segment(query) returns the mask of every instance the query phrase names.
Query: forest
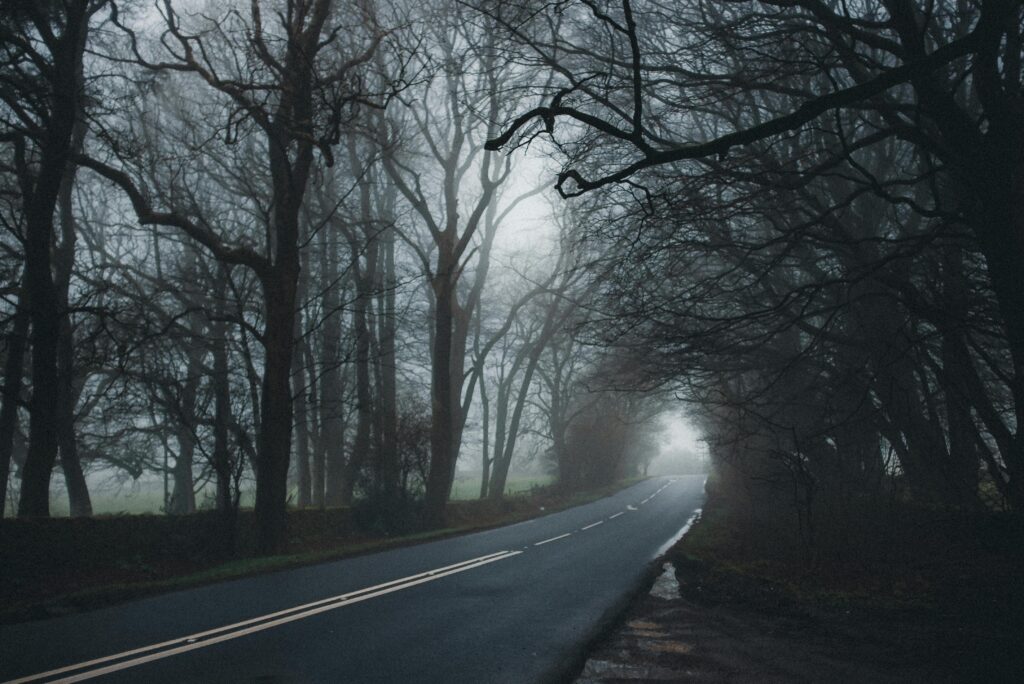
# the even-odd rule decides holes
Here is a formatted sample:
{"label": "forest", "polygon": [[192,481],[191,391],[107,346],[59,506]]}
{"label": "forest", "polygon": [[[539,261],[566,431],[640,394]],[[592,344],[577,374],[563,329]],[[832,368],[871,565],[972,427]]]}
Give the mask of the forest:
{"label": "forest", "polygon": [[212,508],[231,522],[251,489],[257,554],[273,554],[287,541],[289,510],[370,503],[383,514],[414,507],[425,528],[442,527],[460,459],[481,472],[479,497],[501,499],[515,459],[533,459],[568,492],[597,487],[643,472],[657,446],[657,419],[666,410],[685,410],[703,434],[715,473],[708,487],[730,498],[737,520],[793,542],[809,560],[862,529],[864,517],[909,504],[933,510],[1018,517],[1024,506],[1024,132],[1021,3],[1010,0],[703,0],[665,1],[329,0],[4,0],[0,5],[0,269],[1,279],[0,508],[10,517],[48,518],[55,490],[66,494],[72,517],[91,516],[90,473],[164,477],[167,515]]}

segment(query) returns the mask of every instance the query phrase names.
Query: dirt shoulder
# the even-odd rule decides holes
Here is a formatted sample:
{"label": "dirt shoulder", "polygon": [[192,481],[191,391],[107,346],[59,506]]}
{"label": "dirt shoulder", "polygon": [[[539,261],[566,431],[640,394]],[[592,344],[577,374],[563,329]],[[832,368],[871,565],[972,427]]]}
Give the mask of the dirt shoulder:
{"label": "dirt shoulder", "polygon": [[950,551],[951,564],[890,570],[883,582],[877,574],[858,583],[855,572],[806,571],[798,566],[764,559],[755,562],[739,553],[714,519],[701,521],[666,556],[667,568],[649,593],[635,601],[617,629],[595,647],[577,681],[581,684],[646,681],[651,682],[1024,682],[1024,623],[1020,609],[1024,584],[1020,569],[983,556],[965,564]]}

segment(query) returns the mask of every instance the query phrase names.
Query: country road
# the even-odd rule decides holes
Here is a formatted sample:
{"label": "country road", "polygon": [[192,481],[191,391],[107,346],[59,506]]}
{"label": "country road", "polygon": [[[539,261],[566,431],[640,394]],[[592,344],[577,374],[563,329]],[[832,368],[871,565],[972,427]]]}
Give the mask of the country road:
{"label": "country road", "polygon": [[642,579],[647,565],[679,532],[703,500],[703,476],[649,479],[599,501],[515,525],[395,550],[187,590],[69,617],[0,627],[0,682],[12,682],[363,682],[526,683],[563,680],[580,661],[582,647],[598,632],[603,620],[627,598]]}

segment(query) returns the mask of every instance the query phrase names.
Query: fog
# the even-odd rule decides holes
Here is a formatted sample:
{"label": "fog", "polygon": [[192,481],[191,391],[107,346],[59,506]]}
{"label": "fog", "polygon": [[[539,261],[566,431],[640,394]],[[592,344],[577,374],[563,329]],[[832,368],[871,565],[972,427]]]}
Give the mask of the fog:
{"label": "fog", "polygon": [[651,476],[682,474],[691,474],[707,472],[710,466],[705,439],[686,415],[676,412],[669,412],[661,417],[661,440],[659,452],[650,465],[647,472]]}
{"label": "fog", "polygon": [[[533,486],[578,493],[649,473],[717,471],[740,493],[751,482],[766,482],[799,530],[835,512],[814,510],[830,494],[863,501],[902,496],[954,509],[1020,508],[1024,288],[1019,287],[1021,242],[1013,183],[1022,163],[1006,151],[1020,126],[1006,92],[983,85],[1016,79],[1014,72],[992,75],[972,95],[973,72],[961,64],[975,48],[958,42],[976,23],[951,5],[920,19],[937,54],[910,65],[882,5],[851,8],[849,41],[799,7],[777,9],[807,34],[793,45],[759,35],[744,3],[705,13],[700,4],[602,3],[379,2],[343,8],[329,2],[76,2],[33,12],[20,6],[3,17],[2,182],[0,469],[4,515],[31,518],[135,509],[186,515],[209,506],[230,518],[243,507],[254,509],[257,553],[279,551],[294,509],[418,509],[424,527],[443,527],[452,497],[498,500]],[[947,106],[921,92],[916,70],[949,69]],[[995,40],[990,56],[1018,43]],[[985,61],[996,72],[1019,61]]]}

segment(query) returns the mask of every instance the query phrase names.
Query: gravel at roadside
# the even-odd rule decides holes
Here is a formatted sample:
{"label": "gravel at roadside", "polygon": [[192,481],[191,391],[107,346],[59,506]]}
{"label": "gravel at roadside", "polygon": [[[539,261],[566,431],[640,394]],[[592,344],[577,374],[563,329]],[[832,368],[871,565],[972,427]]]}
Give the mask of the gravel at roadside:
{"label": "gravel at roadside", "polygon": [[621,624],[592,650],[575,684],[607,684],[628,682],[773,683],[806,682],[854,683],[923,682],[965,682],[941,663],[949,661],[934,651],[937,644],[947,641],[936,630],[918,621],[882,623],[871,617],[836,614],[810,615],[791,609],[766,611],[764,607],[701,597],[700,578],[686,578],[693,568],[678,569],[669,561],[649,592],[639,597],[631,606]]}

